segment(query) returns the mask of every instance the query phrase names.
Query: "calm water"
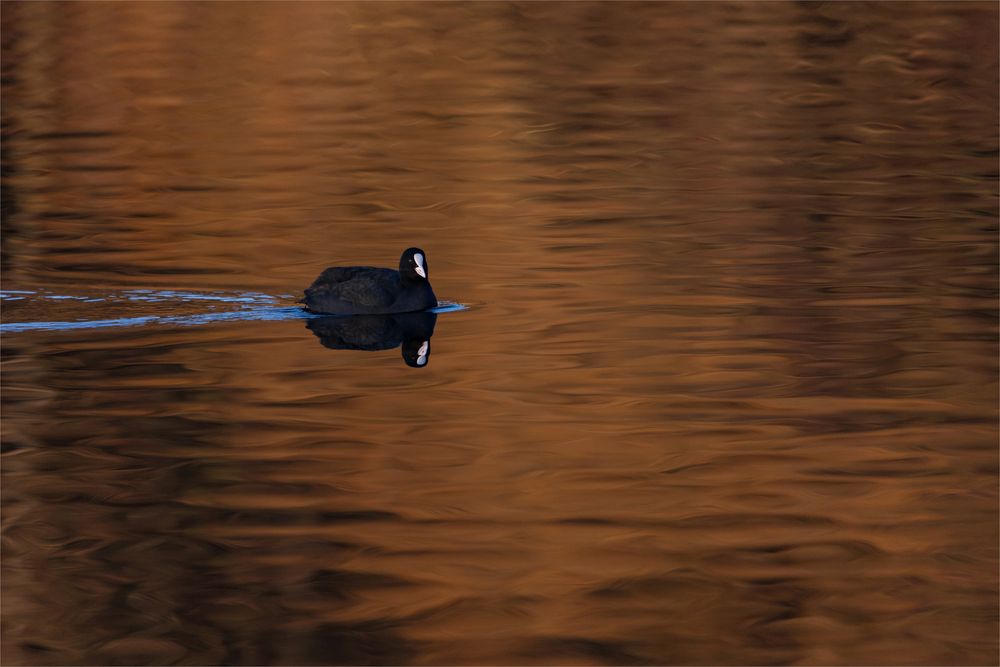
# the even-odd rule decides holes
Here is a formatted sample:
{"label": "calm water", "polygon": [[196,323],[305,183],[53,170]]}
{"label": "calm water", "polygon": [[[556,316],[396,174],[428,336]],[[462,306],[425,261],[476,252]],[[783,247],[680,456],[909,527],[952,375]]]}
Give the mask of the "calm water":
{"label": "calm water", "polygon": [[[997,4],[782,4],[3,3],[4,664],[203,665],[470,664],[997,664]],[[410,244],[427,249],[434,288],[446,307],[420,322],[317,320],[295,308],[301,289],[329,264],[393,265]],[[428,326],[434,352],[421,369],[406,361]]]}

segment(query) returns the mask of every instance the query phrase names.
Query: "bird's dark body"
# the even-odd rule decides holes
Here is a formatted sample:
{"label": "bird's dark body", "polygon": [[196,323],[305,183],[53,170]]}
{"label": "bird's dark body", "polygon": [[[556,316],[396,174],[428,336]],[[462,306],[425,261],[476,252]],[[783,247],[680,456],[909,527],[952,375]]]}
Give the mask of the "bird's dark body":
{"label": "bird's dark body", "polygon": [[305,292],[304,302],[306,310],[314,313],[347,315],[362,314],[386,314],[412,312],[426,310],[437,306],[437,299],[428,281],[409,270],[406,265],[408,254],[412,257],[417,248],[406,251],[401,261],[401,271],[389,269],[363,266],[355,267],[332,267],[324,270]]}

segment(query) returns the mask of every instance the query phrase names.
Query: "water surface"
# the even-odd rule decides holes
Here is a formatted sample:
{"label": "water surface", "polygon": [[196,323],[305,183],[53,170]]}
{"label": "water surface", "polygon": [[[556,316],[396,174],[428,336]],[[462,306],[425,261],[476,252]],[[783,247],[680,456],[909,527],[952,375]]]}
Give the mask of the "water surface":
{"label": "water surface", "polygon": [[[3,336],[4,664],[318,664],[997,664],[997,12],[995,3],[3,3]],[[436,315],[428,364],[409,366],[403,326],[386,321],[321,329],[294,305],[302,288],[329,264],[394,265],[409,245],[426,249],[435,292],[453,306]]]}

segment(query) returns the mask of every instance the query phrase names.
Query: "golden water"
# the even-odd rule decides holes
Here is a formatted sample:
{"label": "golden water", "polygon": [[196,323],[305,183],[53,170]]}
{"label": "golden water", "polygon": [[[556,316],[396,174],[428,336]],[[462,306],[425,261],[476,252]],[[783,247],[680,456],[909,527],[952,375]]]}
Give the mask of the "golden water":
{"label": "golden water", "polygon": [[[3,664],[997,664],[997,5],[993,3],[7,3],[3,3],[4,298]],[[392,265],[410,244],[425,248],[437,296],[467,308],[438,314],[428,367],[407,367],[399,352],[324,348],[293,301],[325,265]]]}

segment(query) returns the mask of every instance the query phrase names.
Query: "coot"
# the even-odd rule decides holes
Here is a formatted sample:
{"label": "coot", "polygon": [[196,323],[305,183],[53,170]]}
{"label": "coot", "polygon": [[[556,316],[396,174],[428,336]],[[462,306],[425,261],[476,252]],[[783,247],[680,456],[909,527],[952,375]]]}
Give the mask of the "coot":
{"label": "coot", "polygon": [[324,270],[305,292],[305,297],[302,301],[309,312],[326,314],[385,314],[422,311],[437,306],[437,301],[428,279],[428,267],[425,253],[420,248],[409,248],[403,252],[399,262],[399,270],[370,267],[332,267]]}

